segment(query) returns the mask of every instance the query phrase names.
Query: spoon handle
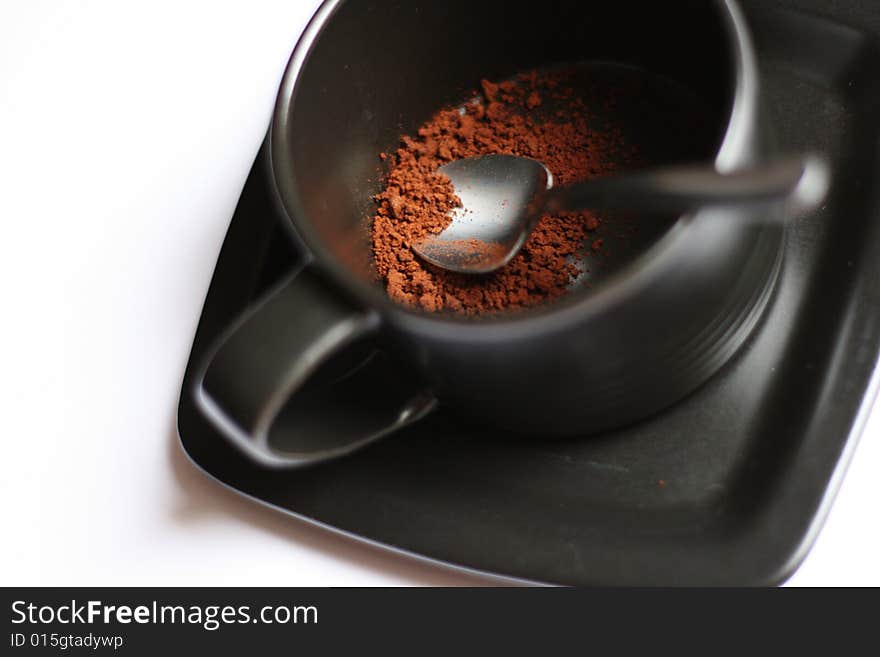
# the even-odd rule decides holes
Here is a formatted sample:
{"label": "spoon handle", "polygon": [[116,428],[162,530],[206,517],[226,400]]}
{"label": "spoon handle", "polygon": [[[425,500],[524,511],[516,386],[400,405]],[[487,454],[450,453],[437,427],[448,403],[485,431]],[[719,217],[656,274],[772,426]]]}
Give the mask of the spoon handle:
{"label": "spoon handle", "polygon": [[685,212],[704,207],[735,207],[761,205],[785,205],[795,212],[802,212],[815,206],[824,197],[829,181],[828,167],[823,158],[814,155],[782,157],[744,169],[724,174],[704,165],[675,166],[612,176],[553,188],[548,193],[547,206],[548,210],[619,209],[670,212]]}

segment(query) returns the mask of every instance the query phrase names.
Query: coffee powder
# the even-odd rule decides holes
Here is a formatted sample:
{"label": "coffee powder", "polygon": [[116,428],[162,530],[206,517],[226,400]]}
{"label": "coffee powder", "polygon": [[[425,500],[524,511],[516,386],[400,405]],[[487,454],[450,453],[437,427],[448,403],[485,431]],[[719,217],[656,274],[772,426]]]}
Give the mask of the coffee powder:
{"label": "coffee powder", "polygon": [[[459,204],[449,179],[436,170],[450,160],[485,154],[508,154],[530,157],[543,162],[551,172],[557,185],[614,173],[618,168],[639,163],[638,151],[628,144],[621,131],[612,124],[594,127],[591,110],[577,90],[575,68],[542,73],[530,71],[498,83],[483,80],[481,93],[463,107],[440,110],[412,136],[403,136],[396,153],[379,155],[389,166],[384,189],[376,198],[377,207],[371,228],[375,266],[392,300],[429,311],[450,311],[472,315],[484,315],[536,306],[564,295],[581,271],[583,256],[600,257],[602,241],[589,238],[603,219],[590,212],[565,212],[543,216],[519,254],[503,269],[490,275],[476,276],[446,272],[419,259],[409,247],[429,234],[441,232],[450,221],[448,213]],[[599,99],[608,108],[614,98]]]}

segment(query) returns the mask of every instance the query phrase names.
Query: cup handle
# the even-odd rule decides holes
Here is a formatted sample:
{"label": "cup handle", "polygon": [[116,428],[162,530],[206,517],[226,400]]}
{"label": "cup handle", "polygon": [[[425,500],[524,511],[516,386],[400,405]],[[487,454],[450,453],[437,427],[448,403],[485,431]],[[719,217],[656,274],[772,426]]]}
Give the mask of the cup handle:
{"label": "cup handle", "polygon": [[[248,456],[262,465],[273,467],[297,467],[324,461],[350,452],[420,419],[434,408],[436,401],[429,392],[412,388],[392,390],[384,397],[376,397],[376,391],[364,391],[363,399],[348,419],[344,408],[329,414],[329,428],[312,419],[297,423],[292,412],[281,413],[310,377],[330,358],[356,341],[375,334],[381,322],[375,312],[357,310],[346,302],[335,288],[310,266],[288,276],[270,291],[227,330],[210,352],[195,385],[194,394],[198,407],[220,432]],[[274,440],[277,433],[299,433],[294,439]],[[359,401],[357,392],[342,390],[341,397]],[[282,415],[285,427],[277,426]]]}

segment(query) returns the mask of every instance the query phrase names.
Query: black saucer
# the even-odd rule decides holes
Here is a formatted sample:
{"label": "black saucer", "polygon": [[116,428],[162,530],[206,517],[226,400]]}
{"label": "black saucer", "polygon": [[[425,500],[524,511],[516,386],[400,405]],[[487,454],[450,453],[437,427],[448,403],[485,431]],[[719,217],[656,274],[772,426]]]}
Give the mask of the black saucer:
{"label": "black saucer", "polygon": [[877,220],[877,144],[880,109],[880,7],[872,3],[834,3],[835,17],[858,28],[790,11],[824,3],[784,1],[746,4],[761,56],[767,101],[783,148],[797,151],[817,149],[834,155],[836,186],[826,207],[790,230],[779,288],[761,328],[737,358],[691,397],[649,421],[596,438],[555,442],[517,440],[473,427],[446,412],[355,455],[328,465],[300,471],[267,471],[252,465],[210,428],[195,409],[190,396],[192,370],[218,332],[270,283],[296,263],[298,256],[277,225],[267,195],[262,154],[251,172],[225,241],[205,305],[183,387],[178,422],[183,447],[197,465],[224,484],[273,507],[379,543],[458,566],[534,581],[567,584],[774,584],[791,574],[813,541],[877,390],[872,376],[880,347],[880,224]]}

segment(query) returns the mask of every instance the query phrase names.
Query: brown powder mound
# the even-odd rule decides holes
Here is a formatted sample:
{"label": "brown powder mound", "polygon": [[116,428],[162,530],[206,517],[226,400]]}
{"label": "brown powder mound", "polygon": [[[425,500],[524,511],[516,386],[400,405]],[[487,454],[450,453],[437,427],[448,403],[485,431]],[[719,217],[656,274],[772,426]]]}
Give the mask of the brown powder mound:
{"label": "brown powder mound", "polygon": [[462,108],[443,109],[419,129],[416,137],[403,136],[396,154],[380,156],[391,165],[384,191],[375,197],[378,205],[372,228],[374,262],[392,300],[429,311],[456,311],[470,315],[493,314],[501,311],[531,307],[563,296],[580,270],[574,263],[576,256],[591,251],[590,233],[598,227],[600,218],[587,211],[543,216],[520,253],[504,269],[483,277],[446,272],[420,260],[409,247],[428,234],[440,232],[449,222],[448,212],[459,204],[449,179],[435,171],[449,160],[496,153],[530,157],[545,163],[558,185],[611,173],[633,153],[614,127],[590,128],[590,110],[571,84],[573,72],[561,71],[545,74],[532,71],[499,83],[482,81],[482,95]]}

